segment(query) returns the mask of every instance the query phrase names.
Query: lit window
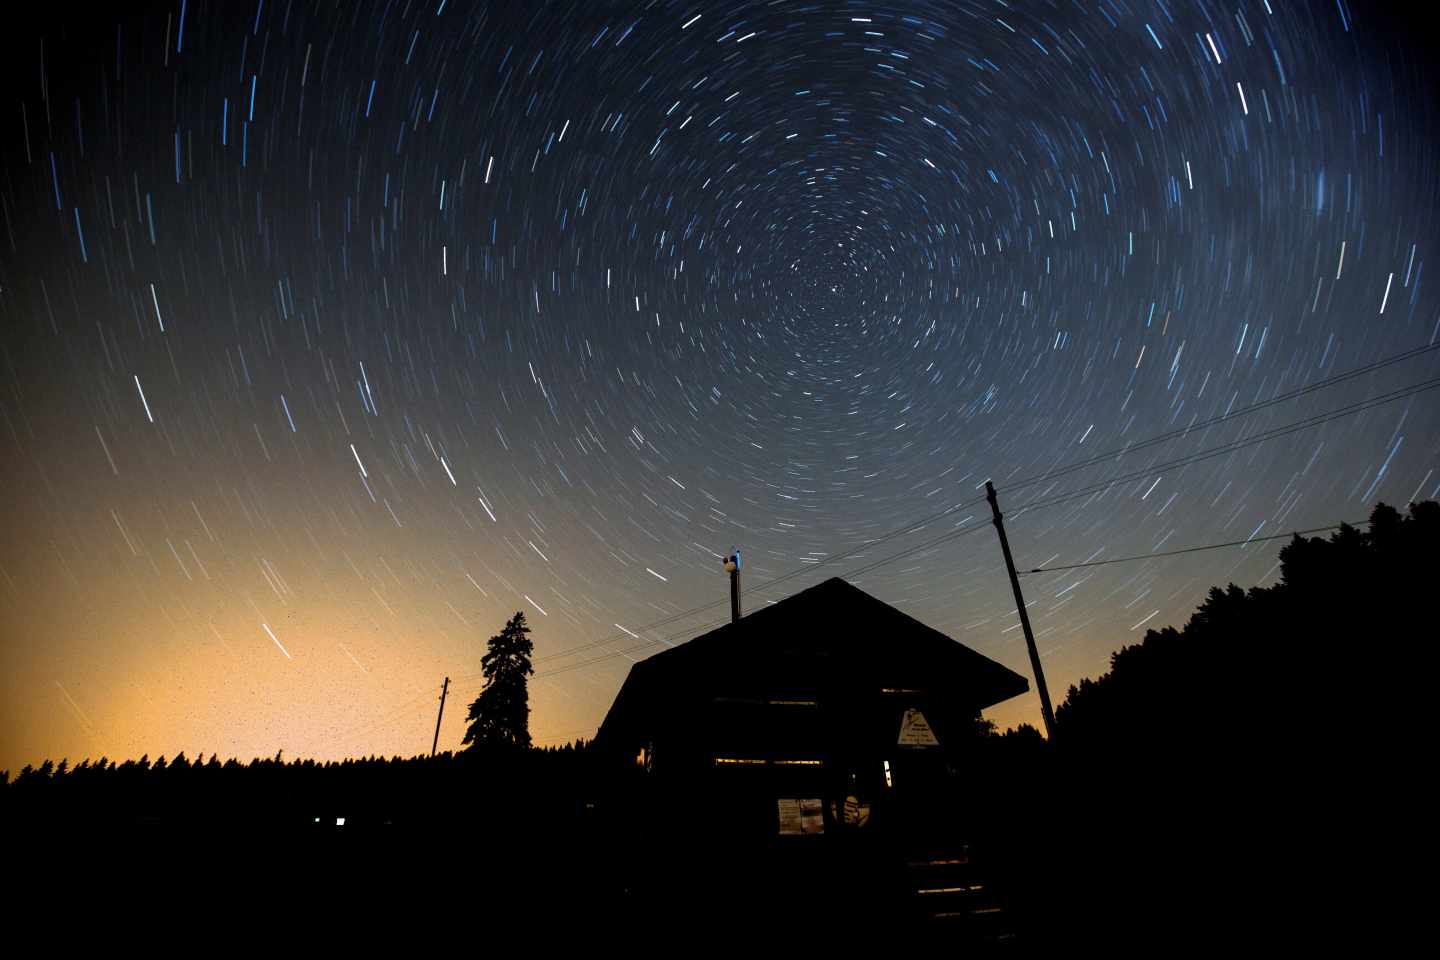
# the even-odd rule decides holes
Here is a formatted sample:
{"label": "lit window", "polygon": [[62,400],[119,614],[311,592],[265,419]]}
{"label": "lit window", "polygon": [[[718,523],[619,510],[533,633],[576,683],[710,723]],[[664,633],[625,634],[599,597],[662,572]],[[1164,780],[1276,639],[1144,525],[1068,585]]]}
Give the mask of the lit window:
{"label": "lit window", "polygon": [[794,758],[774,759],[730,757],[714,757],[715,765],[737,765],[760,766],[766,765],[785,766],[823,766],[824,761],[820,759],[798,759]]}
{"label": "lit window", "polygon": [[336,826],[344,826],[346,818],[342,817],[337,817],[336,822]]}
{"label": "lit window", "polygon": [[893,787],[891,767],[888,760],[883,760],[885,783],[887,788]]}

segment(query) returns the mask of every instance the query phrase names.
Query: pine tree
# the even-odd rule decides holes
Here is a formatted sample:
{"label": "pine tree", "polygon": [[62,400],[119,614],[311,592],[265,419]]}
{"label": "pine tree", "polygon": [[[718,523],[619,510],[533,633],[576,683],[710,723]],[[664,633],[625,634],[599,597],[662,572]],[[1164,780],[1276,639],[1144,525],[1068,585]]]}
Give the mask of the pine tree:
{"label": "pine tree", "polygon": [[488,653],[481,659],[486,686],[469,707],[467,732],[462,742],[472,750],[494,747],[527,749],[532,745],[527,723],[529,714],[527,676],[532,675],[531,657],[533,646],[523,612],[517,612],[501,632],[488,640]]}

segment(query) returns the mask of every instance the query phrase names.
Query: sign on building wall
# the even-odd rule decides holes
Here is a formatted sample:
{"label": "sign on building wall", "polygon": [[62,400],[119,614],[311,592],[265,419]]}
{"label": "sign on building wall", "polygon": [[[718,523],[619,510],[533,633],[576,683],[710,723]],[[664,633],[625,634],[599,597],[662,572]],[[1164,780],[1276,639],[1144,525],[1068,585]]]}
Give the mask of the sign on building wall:
{"label": "sign on building wall", "polygon": [[904,713],[897,743],[901,746],[918,747],[934,747],[939,745],[937,740],[927,721],[919,709],[915,708],[910,708]]}
{"label": "sign on building wall", "polygon": [[790,799],[782,798],[777,800],[779,819],[779,834],[786,835],[820,834],[824,832],[823,810],[821,799]]}

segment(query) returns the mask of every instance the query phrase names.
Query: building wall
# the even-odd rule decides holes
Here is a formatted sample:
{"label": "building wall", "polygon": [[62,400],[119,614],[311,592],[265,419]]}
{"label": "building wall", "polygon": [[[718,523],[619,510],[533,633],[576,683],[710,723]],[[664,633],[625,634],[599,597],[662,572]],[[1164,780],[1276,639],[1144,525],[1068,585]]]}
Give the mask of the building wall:
{"label": "building wall", "polygon": [[[869,685],[859,689],[789,684],[760,693],[723,686],[673,704],[649,736],[638,739],[635,754],[643,747],[650,761],[650,772],[637,775],[637,787],[655,822],[681,834],[700,829],[720,835],[772,837],[779,833],[778,799],[819,799],[823,805],[825,834],[845,833],[843,806],[847,796],[870,808],[870,820],[864,829],[877,833],[922,830],[952,816],[955,792],[964,788],[965,747],[975,710],[948,709],[944,700],[916,687]],[[904,712],[919,707],[941,744],[932,748],[901,747],[897,742]]]}

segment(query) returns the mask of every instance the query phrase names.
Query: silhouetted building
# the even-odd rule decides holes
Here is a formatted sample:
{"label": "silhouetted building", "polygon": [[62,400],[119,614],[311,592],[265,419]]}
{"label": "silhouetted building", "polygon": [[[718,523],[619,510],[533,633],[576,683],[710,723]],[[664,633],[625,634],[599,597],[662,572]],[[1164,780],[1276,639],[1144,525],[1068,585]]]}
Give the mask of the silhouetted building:
{"label": "silhouetted building", "polygon": [[980,710],[1027,691],[1027,679],[835,577],[634,665],[598,733],[593,747],[615,771],[623,767],[647,822],[686,832],[759,837],[791,834],[914,831],[954,814],[953,797],[965,790],[967,748],[974,740]]}

